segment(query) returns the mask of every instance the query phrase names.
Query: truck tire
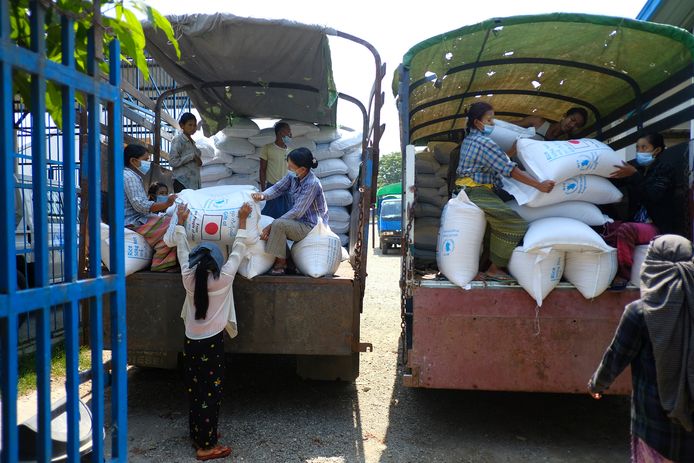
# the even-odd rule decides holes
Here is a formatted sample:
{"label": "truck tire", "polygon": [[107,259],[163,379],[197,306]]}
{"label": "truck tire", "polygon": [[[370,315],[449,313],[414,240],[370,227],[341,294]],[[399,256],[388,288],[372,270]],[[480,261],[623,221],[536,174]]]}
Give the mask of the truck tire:
{"label": "truck tire", "polygon": [[381,241],[379,246],[380,246],[381,253],[382,255],[386,255],[388,250],[388,244],[383,241]]}
{"label": "truck tire", "polygon": [[319,355],[298,355],[296,358],[297,364],[296,369],[297,375],[303,379],[330,381],[339,381],[352,382],[359,376],[359,353],[352,353],[354,354],[343,356]]}

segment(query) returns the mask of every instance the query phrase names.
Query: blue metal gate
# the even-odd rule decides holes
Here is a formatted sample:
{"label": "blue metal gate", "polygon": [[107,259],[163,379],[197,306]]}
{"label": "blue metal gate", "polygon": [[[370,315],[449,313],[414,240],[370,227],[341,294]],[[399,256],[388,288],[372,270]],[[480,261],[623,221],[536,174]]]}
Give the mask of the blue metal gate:
{"label": "blue metal gate", "polygon": [[[61,308],[64,318],[66,369],[67,454],[70,461],[79,461],[79,306],[86,303],[89,307],[90,341],[92,364],[92,461],[104,461],[104,396],[105,376],[102,361],[103,339],[103,301],[108,296],[112,329],[111,396],[110,424],[112,431],[111,461],[127,461],[127,403],[124,253],[123,245],[122,122],[120,91],[120,48],[117,41],[111,42],[108,83],[100,78],[96,55],[98,35],[92,30],[88,38],[88,74],[75,69],[74,47],[75,39],[73,18],[61,16],[62,46],[62,64],[46,59],[45,32],[46,2],[30,0],[31,50],[18,46],[10,40],[10,5],[8,0],[0,1],[0,216],[0,373],[2,424],[0,459],[3,463],[16,462],[19,457],[19,440],[17,427],[18,317],[31,313],[35,316],[36,332],[37,419],[38,437],[36,448],[37,461],[50,461],[52,453],[51,428],[52,415],[50,370],[51,360],[50,322],[53,311]],[[33,226],[33,288],[19,289],[17,283],[14,210],[15,166],[13,123],[13,72],[24,72],[31,75],[31,108],[32,134],[31,159]],[[63,114],[62,159],[59,163],[65,180],[62,189],[64,220],[62,226],[62,282],[51,284],[49,278],[49,248],[47,203],[50,195],[47,180],[49,168],[55,168],[56,161],[47,162],[45,128],[47,80],[61,85]],[[75,123],[75,91],[86,96],[88,138],[81,162],[84,176],[88,177],[88,236],[78,236],[78,205],[74,172],[76,164]],[[102,276],[100,243],[101,195],[101,106],[108,110],[107,132],[109,193],[107,210],[110,223],[110,251],[111,273]],[[77,251],[78,239],[88,247],[90,259],[88,278],[78,278]]]}

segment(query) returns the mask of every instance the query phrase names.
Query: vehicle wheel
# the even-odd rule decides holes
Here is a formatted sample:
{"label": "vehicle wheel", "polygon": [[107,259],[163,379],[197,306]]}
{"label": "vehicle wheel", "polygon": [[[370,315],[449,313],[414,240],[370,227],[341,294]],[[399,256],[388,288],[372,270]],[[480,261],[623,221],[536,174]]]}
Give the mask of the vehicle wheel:
{"label": "vehicle wheel", "polygon": [[386,255],[387,254],[388,246],[385,242],[381,242],[380,245],[381,254],[384,255]]}

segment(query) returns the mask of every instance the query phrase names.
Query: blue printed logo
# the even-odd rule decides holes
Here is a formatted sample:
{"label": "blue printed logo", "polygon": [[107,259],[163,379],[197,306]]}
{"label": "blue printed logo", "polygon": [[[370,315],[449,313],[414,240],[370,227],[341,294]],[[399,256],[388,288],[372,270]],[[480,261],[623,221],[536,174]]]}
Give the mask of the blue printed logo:
{"label": "blue printed logo", "polygon": [[595,170],[598,164],[598,156],[594,153],[591,155],[586,155],[582,156],[577,159],[577,167],[580,171]]}
{"label": "blue printed logo", "polygon": [[562,190],[564,191],[565,195],[569,195],[575,193],[578,189],[578,183],[575,179],[571,178],[562,183]]}
{"label": "blue printed logo", "polygon": [[448,255],[452,253],[454,251],[455,247],[454,241],[450,239],[446,239],[443,243],[443,251],[444,255]]}

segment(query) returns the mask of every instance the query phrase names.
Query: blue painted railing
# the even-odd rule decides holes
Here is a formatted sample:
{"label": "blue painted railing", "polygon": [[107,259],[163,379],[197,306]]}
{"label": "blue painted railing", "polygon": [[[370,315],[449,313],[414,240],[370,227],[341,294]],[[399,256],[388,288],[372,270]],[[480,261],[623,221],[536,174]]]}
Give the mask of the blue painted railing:
{"label": "blue painted railing", "polygon": [[[119,42],[111,41],[108,82],[99,77],[94,30],[89,35],[87,75],[75,69],[75,46],[74,23],[70,17],[62,16],[62,63],[55,63],[46,58],[45,30],[46,2],[30,0],[31,50],[17,46],[10,38],[10,5],[8,0],[0,0],[0,153],[7,153],[0,157],[0,236],[0,382],[2,397],[2,426],[0,459],[1,463],[14,463],[20,458],[17,426],[18,316],[31,313],[35,318],[36,332],[37,419],[38,433],[36,456],[38,461],[50,461],[53,453],[51,438],[51,316],[56,307],[62,308],[67,361],[66,372],[68,447],[68,461],[79,461],[79,317],[80,303],[88,303],[90,310],[90,339],[92,359],[92,461],[104,462],[104,370],[102,362],[103,336],[103,298],[109,297],[112,332],[111,395],[111,418],[112,438],[109,461],[127,461],[127,400],[123,226],[123,191],[122,114],[119,87],[120,79]],[[30,161],[33,217],[32,248],[34,262],[32,288],[22,290],[17,285],[14,210],[15,168],[14,139],[12,72],[27,72],[31,77],[31,152]],[[86,157],[80,160],[84,175],[88,180],[88,236],[79,237],[89,248],[90,267],[87,279],[79,279],[77,262],[78,232],[78,206],[74,171],[77,165],[75,139],[75,91],[87,96],[88,134]],[[49,275],[49,256],[56,243],[49,243],[48,201],[51,194],[48,182],[49,170],[57,168],[56,164],[62,168],[63,227],[62,254],[62,282],[52,284]],[[110,223],[110,247],[111,274],[102,276],[100,261],[101,177],[100,105],[109,111],[108,154],[108,215]],[[56,161],[47,156],[46,133],[46,81],[53,81],[62,87],[63,124],[62,161]]]}

